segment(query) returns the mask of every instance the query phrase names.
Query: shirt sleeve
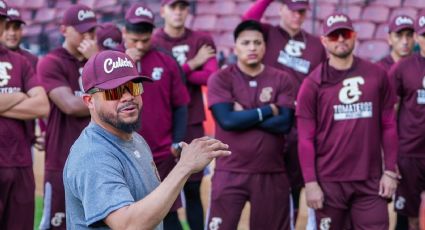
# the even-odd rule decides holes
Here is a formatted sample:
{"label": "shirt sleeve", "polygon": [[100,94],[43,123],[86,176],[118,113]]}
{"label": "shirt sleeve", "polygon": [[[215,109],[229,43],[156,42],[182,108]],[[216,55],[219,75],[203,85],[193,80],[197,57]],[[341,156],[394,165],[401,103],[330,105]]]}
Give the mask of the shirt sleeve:
{"label": "shirt sleeve", "polygon": [[221,71],[212,75],[208,81],[208,90],[207,94],[208,102],[208,107],[210,107],[215,104],[222,103],[234,103],[234,98],[232,94],[232,87],[231,83],[226,76],[222,71]]}
{"label": "shirt sleeve", "polygon": [[117,159],[106,153],[110,150],[98,149],[92,149],[88,151],[102,151],[102,157],[96,157],[96,154],[88,154],[87,161],[91,162],[89,168],[87,164],[77,170],[69,170],[68,177],[64,179],[68,184],[71,191],[82,203],[84,211],[86,224],[89,226],[96,224],[100,221],[102,221],[112,212],[118,209],[131,204],[135,202],[124,179],[123,170],[122,166]]}
{"label": "shirt sleeve", "polygon": [[46,57],[42,59],[38,62],[37,69],[37,76],[39,81],[45,89],[47,93],[54,89],[63,86],[70,86],[69,83],[64,77],[60,68],[60,64],[56,61],[50,56],[46,56]]}
{"label": "shirt sleeve", "polygon": [[183,76],[181,76],[182,70],[181,72],[177,63],[174,59],[170,58],[169,65],[170,70],[170,74],[172,74],[172,78],[171,79],[172,83],[171,90],[172,90],[171,97],[171,102],[173,107],[177,107],[181,106],[186,105],[190,102],[190,97],[187,89],[183,81]]}

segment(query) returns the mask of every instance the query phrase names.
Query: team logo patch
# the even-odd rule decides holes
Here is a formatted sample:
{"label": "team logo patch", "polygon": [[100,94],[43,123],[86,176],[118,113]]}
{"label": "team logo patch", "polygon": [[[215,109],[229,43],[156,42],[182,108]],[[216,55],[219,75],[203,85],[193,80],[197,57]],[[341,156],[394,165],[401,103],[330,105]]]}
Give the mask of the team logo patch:
{"label": "team logo patch", "polygon": [[80,10],[78,13],[78,19],[79,21],[83,21],[87,19],[94,18],[95,18],[95,13],[93,11],[89,10]]}
{"label": "team logo patch", "polygon": [[330,27],[336,23],[343,23],[348,22],[348,20],[346,16],[342,15],[337,15],[329,17],[326,23],[328,27]]}
{"label": "team logo patch", "polygon": [[222,218],[218,217],[213,217],[210,222],[208,226],[209,226],[209,230],[219,230],[220,226],[220,225],[222,222]]}
{"label": "team logo patch", "polygon": [[0,62],[0,87],[6,86],[11,78],[11,77],[7,71],[12,69],[12,67],[11,63],[7,62]]}
{"label": "team logo patch", "polygon": [[163,68],[159,67],[155,67],[152,72],[152,75],[151,76],[153,80],[157,80],[156,81],[161,79],[162,78],[163,70],[164,72]]}
{"label": "team logo patch", "polygon": [[398,196],[396,201],[395,204],[395,208],[399,210],[403,210],[405,208],[405,204],[406,200],[404,197],[400,196]]}
{"label": "team logo patch", "polygon": [[417,94],[417,103],[423,105],[425,104],[425,75],[422,81],[422,85],[423,89],[418,89],[417,92],[418,96]]}
{"label": "team logo patch", "polygon": [[332,222],[331,218],[327,217],[328,218],[322,218],[320,222],[320,230],[329,230],[331,225],[331,221]]}
{"label": "team logo patch", "polygon": [[184,45],[179,45],[172,48],[172,53],[175,58],[180,65],[182,65],[187,62],[187,57],[186,55],[188,51],[189,53],[190,47],[186,44]]}
{"label": "team logo patch", "polygon": [[306,48],[306,44],[304,42],[292,40],[289,40],[284,49],[280,51],[277,61],[279,63],[296,71],[301,73],[306,74],[309,72],[310,66],[310,62],[306,60],[301,58],[303,54],[303,50]]}
{"label": "team logo patch", "polygon": [[359,85],[364,85],[365,81],[363,77],[359,76],[346,79],[342,82],[343,86],[339,92],[338,98],[342,104],[338,105],[334,105],[334,120],[343,120],[363,118],[368,118],[372,117],[372,109],[373,107],[372,102],[358,102],[362,93],[360,90]]}
{"label": "team logo patch", "polygon": [[51,220],[51,225],[55,227],[57,227],[61,226],[64,221],[63,220],[65,217],[65,213],[61,212],[57,212]]}
{"label": "team logo patch", "polygon": [[265,102],[270,102],[272,97],[273,89],[272,87],[266,87],[264,88],[263,88],[260,94],[259,98],[260,102],[267,103]]}
{"label": "team logo patch", "polygon": [[149,10],[146,8],[142,7],[138,7],[135,11],[135,15],[138,16],[145,16],[152,19],[153,17],[153,13]]}

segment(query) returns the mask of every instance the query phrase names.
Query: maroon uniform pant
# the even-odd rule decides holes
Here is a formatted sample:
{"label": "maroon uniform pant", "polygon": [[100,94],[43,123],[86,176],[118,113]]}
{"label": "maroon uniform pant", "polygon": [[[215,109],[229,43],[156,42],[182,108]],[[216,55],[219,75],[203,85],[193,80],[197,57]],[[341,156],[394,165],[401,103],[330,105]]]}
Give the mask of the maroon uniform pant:
{"label": "maroon uniform pant", "polygon": [[63,175],[62,171],[49,170],[45,170],[44,202],[43,214],[41,222],[39,227],[41,230],[48,229],[54,229],[56,230],[61,229],[65,230],[66,228],[65,199],[65,195],[63,181]]}

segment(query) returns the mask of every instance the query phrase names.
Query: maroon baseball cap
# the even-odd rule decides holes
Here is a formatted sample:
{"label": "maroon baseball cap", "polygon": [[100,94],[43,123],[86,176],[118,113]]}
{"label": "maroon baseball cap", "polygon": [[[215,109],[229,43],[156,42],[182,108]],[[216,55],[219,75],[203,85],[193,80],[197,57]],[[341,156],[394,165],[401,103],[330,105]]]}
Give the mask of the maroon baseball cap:
{"label": "maroon baseball cap", "polygon": [[107,51],[102,51],[91,57],[84,66],[82,74],[82,80],[83,88],[85,92],[95,87],[101,89],[112,89],[117,87],[125,83],[133,80],[140,81],[152,81],[150,78],[142,76],[138,73],[136,66],[132,59],[124,53],[118,51],[106,50]]}
{"label": "maroon baseball cap", "polygon": [[62,22],[63,25],[70,26],[74,27],[79,33],[84,33],[89,31],[97,26],[97,23],[96,16],[93,10],[87,6],[79,4],[75,4],[77,5],[73,5],[66,10],[63,17]]}
{"label": "maroon baseball cap", "polygon": [[391,20],[389,26],[389,32],[398,32],[405,29],[409,29],[414,30],[414,19],[409,16],[405,15],[398,15]]}
{"label": "maroon baseball cap", "polygon": [[333,32],[340,29],[347,29],[353,31],[355,31],[354,30],[351,19],[346,15],[342,13],[333,13],[327,17],[323,23],[323,33],[325,36],[328,35]]}
{"label": "maroon baseball cap", "polygon": [[121,43],[122,41],[122,34],[120,30],[115,24],[109,22],[107,23],[101,24],[96,31],[96,34],[97,42],[99,46],[103,50],[111,49],[115,49],[117,45]]}
{"label": "maroon baseball cap", "polygon": [[8,7],[7,6],[6,2],[5,2],[1,0],[0,1],[0,16],[7,17],[8,17],[7,12]]}
{"label": "maroon baseball cap", "polygon": [[415,32],[420,35],[424,34],[425,32],[425,13],[423,10],[418,16],[415,23]]}
{"label": "maroon baseball cap", "polygon": [[134,3],[129,9],[126,14],[125,17],[126,21],[132,24],[142,23],[143,22],[148,23],[154,25],[154,15],[153,11],[144,4],[142,3]]}
{"label": "maroon baseball cap", "polygon": [[24,24],[25,24],[25,23],[21,17],[20,11],[18,9],[14,8],[9,8],[7,11],[8,21],[11,22],[18,22]]}
{"label": "maroon baseball cap", "polygon": [[301,10],[305,10],[309,9],[309,0],[281,0],[283,4],[287,5],[290,10],[295,11]]}
{"label": "maroon baseball cap", "polygon": [[161,6],[167,5],[171,5],[176,3],[181,2],[189,5],[189,1],[187,0],[162,0],[161,2]]}

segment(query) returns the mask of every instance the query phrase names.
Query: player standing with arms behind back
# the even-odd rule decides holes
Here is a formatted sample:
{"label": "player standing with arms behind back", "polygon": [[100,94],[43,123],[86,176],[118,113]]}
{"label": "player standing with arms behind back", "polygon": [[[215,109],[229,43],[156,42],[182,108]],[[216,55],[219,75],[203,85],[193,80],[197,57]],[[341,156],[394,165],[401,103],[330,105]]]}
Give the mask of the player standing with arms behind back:
{"label": "player standing with arms behind back", "polygon": [[[185,27],[185,23],[189,12],[189,1],[183,0],[162,0],[161,15],[165,21],[164,27],[157,30],[153,37],[153,43],[173,54],[176,59],[184,71],[187,81],[186,85],[190,95],[190,102],[188,106],[188,123],[186,131],[186,136],[184,140],[188,143],[194,139],[204,136],[203,122],[205,117],[203,98],[201,86],[205,86],[210,75],[219,69],[215,55],[215,46],[211,36],[201,32],[191,30]],[[184,188],[184,192],[186,203],[186,210],[189,224],[192,230],[202,230],[204,225],[204,217],[200,194],[200,187],[203,176],[203,171],[202,171],[191,176]]]}
{"label": "player standing with arms behind back", "polygon": [[329,54],[329,59],[318,67],[304,80],[298,96],[296,112],[299,135],[299,154],[303,175],[306,183],[305,187],[307,205],[315,210],[317,226],[321,229],[332,229],[339,230],[350,225],[355,229],[377,229],[388,230],[389,224],[387,202],[394,194],[397,184],[396,164],[397,152],[397,135],[394,106],[395,98],[386,73],[382,68],[354,56],[353,52],[356,36],[350,18],[344,14],[336,13],[327,17],[323,25],[324,34],[321,39]]}
{"label": "player standing with arms behind back", "polygon": [[402,60],[393,67],[390,72],[390,78],[394,84],[396,93],[399,97],[398,126],[399,138],[399,147],[398,151],[399,155],[398,164],[402,178],[395,199],[395,209],[397,213],[408,217],[409,229],[415,230],[419,228],[418,218],[421,199],[421,192],[425,190],[425,36],[425,14],[420,14],[415,23],[415,33],[414,37],[420,48],[420,52]]}

